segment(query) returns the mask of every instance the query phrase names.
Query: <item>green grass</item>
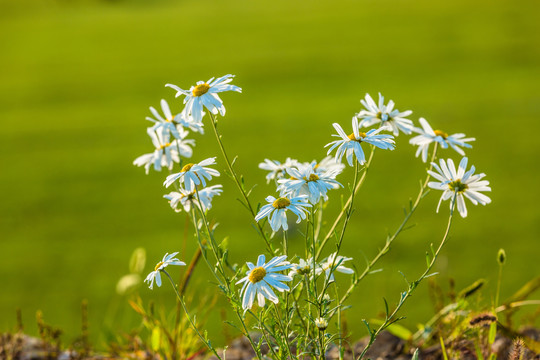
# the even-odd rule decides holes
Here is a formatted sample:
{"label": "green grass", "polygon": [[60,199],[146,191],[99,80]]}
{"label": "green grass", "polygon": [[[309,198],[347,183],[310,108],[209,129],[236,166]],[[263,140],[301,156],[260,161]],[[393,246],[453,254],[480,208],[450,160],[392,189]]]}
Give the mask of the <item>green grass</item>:
{"label": "green grass", "polygon": [[[0,1],[0,147],[2,199],[0,203],[0,331],[15,325],[15,308],[22,307],[25,323],[32,332],[35,309],[43,309],[47,321],[64,329],[69,340],[78,335],[81,299],[89,299],[90,323],[94,338],[107,327],[115,329],[129,323],[129,311],[114,290],[117,279],[125,273],[131,251],[140,245],[148,250],[150,264],[181,246],[184,218],[172,212],[162,197],[164,173],[145,176],[143,170],[130,165],[134,158],[152,149],[145,133],[147,111],[164,97],[179,111],[180,103],[173,100],[174,92],[163,85],[170,82],[185,87],[197,81],[229,73],[238,75],[234,83],[244,88],[243,94],[224,94],[228,115],[219,123],[229,154],[239,154],[237,167],[251,185],[258,183],[252,198],[261,201],[274,189],[265,185],[264,174],[256,165],[265,158],[311,160],[324,156],[323,146],[331,140],[333,121],[348,127],[353,114],[360,110],[359,100],[368,92],[374,95],[379,91],[396,102],[398,109],[415,111],[412,118],[424,117],[447,132],[463,132],[478,139],[468,157],[493,185],[492,204],[486,207],[471,207],[468,219],[458,219],[437,267],[442,283],[455,276],[459,288],[482,276],[490,280],[488,293],[495,294],[497,249],[504,247],[508,255],[502,292],[503,299],[536,274],[539,245],[539,145],[540,43],[537,16],[540,5],[533,1],[466,2],[398,1],[315,1],[311,2],[191,1],[44,2]],[[402,209],[417,190],[424,168],[403,136],[398,138],[398,151],[378,154],[356,207],[355,218],[347,236],[344,253],[354,258],[357,268],[363,267],[363,256],[371,257],[402,219]],[[359,319],[373,317],[383,309],[383,296],[393,303],[404,286],[399,270],[413,278],[423,271],[424,251],[441,238],[448,208],[434,214],[439,195],[431,193],[413,219],[417,226],[403,235],[380,264],[385,271],[369,278],[350,301],[355,309],[347,317],[358,337],[364,334]],[[249,217],[235,200],[237,193],[230,179],[220,178],[226,190],[211,212],[220,223],[219,237],[230,235],[231,257],[239,263],[251,260],[265,248],[251,227]],[[408,327],[431,317],[425,284],[404,310]],[[197,136],[196,160],[220,155],[209,128],[206,137]],[[142,289],[145,299],[157,298],[171,304],[172,292],[164,288],[150,293]],[[115,302],[120,304],[120,314],[112,315]],[[200,279],[200,289],[212,286]],[[221,328],[213,324],[216,337]]]}

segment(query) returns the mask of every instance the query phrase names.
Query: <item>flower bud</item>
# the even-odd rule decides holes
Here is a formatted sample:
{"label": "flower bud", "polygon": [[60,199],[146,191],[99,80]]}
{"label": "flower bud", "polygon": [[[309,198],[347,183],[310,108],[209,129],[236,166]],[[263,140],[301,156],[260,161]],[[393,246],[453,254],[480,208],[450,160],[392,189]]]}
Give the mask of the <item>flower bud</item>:
{"label": "flower bud", "polygon": [[499,265],[504,265],[504,264],[506,260],[506,255],[505,250],[501,248],[502,249],[499,249],[497,257],[497,262],[498,260]]}

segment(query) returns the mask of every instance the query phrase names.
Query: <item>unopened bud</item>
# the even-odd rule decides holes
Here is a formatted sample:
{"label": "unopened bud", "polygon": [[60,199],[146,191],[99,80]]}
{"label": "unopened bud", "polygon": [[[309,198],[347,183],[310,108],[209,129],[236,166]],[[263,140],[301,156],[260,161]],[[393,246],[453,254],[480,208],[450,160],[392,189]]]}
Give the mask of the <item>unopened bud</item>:
{"label": "unopened bud", "polygon": [[501,248],[498,252],[497,259],[499,265],[504,265],[504,264],[506,260],[506,255],[505,250]]}

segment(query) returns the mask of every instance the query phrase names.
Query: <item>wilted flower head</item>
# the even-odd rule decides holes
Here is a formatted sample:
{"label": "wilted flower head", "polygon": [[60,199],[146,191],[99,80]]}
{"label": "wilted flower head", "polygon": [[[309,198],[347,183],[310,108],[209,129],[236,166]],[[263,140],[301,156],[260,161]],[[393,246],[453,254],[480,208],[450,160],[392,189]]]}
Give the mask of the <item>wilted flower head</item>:
{"label": "wilted flower head", "polygon": [[[474,175],[475,167],[472,165],[470,170],[466,171],[468,159],[465,157],[461,160],[457,171],[452,159],[445,160],[440,158],[440,166],[435,163],[431,163],[436,172],[432,171],[427,172],[440,182],[429,182],[428,185],[430,188],[443,191],[437,209],[438,212],[441,202],[452,198],[456,194],[457,209],[462,217],[467,217],[467,210],[464,199],[465,196],[475,205],[480,204],[485,205],[490,203],[492,199],[479,192],[484,191],[492,191],[487,180],[480,180],[485,177],[484,173]],[[452,208],[452,201],[450,204]]]}
{"label": "wilted flower head", "polygon": [[451,147],[462,156],[465,155],[464,151],[459,147],[473,148],[467,142],[476,140],[474,138],[464,138],[465,134],[460,133],[449,135],[443,131],[439,130],[433,130],[429,124],[423,117],[419,119],[423,129],[414,128],[413,131],[421,134],[410,139],[410,144],[419,145],[415,156],[418,157],[421,153],[423,162],[427,161],[429,147],[431,143],[438,143],[444,149]]}
{"label": "wilted flower head", "polygon": [[243,297],[242,302],[242,307],[246,310],[252,307],[256,296],[260,307],[264,307],[266,298],[274,303],[278,303],[278,299],[271,287],[281,292],[291,290],[288,286],[282,283],[284,281],[292,281],[292,277],[277,273],[286,270],[291,267],[285,256],[286,255],[275,257],[267,263],[265,263],[265,256],[260,254],[256,265],[249,262],[247,264],[249,269],[246,273],[247,276],[238,281],[237,284],[244,283],[240,293]]}
{"label": "wilted flower head", "polygon": [[222,101],[218,95],[218,93],[226,91],[233,91],[240,92],[243,90],[237,86],[231,85],[229,84],[232,80],[234,76],[229,74],[216,79],[212,78],[205,82],[203,81],[198,81],[196,85],[192,86],[189,90],[184,90],[177,86],[172,84],[166,84],[167,87],[171,87],[177,91],[176,98],[182,95],[186,96],[184,100],[185,108],[183,112],[188,116],[192,116],[195,122],[202,122],[203,111],[203,107],[207,109],[214,114],[220,113],[223,117],[225,114],[225,108]]}
{"label": "wilted flower head", "polygon": [[398,136],[400,131],[406,134],[411,134],[413,127],[413,122],[405,117],[413,113],[409,110],[402,112],[394,108],[395,104],[391,99],[386,106],[384,103],[384,98],[379,92],[379,101],[378,106],[374,101],[369,94],[366,94],[365,99],[360,101],[365,108],[365,110],[361,110],[356,116],[360,120],[360,127],[368,127],[380,123],[381,126],[393,132],[394,136]]}
{"label": "wilted flower head", "polygon": [[306,218],[307,216],[305,207],[311,207],[311,204],[307,203],[308,198],[305,194],[300,196],[290,198],[286,197],[282,197],[276,198],[272,196],[268,196],[265,200],[269,203],[263,206],[255,218],[256,222],[266,217],[268,217],[270,225],[273,231],[278,231],[281,227],[284,230],[288,230],[287,218],[286,213],[289,210],[298,216],[297,223]]}
{"label": "wilted flower head", "polygon": [[185,263],[173,257],[179,253],[175,252],[171,254],[166,253],[162,260],[156,265],[154,271],[148,274],[148,275],[144,281],[149,283],[149,288],[153,290],[154,278],[159,288],[161,285],[161,277],[160,272],[164,270],[168,265],[185,265]]}
{"label": "wilted flower head", "polygon": [[204,166],[216,164],[215,157],[204,160],[197,164],[189,163],[183,166],[182,170],[178,173],[172,174],[167,177],[164,183],[164,187],[168,187],[177,180],[185,185],[185,190],[189,192],[194,191],[196,186],[202,184],[203,187],[206,186],[206,179],[211,180],[213,176],[220,176],[219,171]]}

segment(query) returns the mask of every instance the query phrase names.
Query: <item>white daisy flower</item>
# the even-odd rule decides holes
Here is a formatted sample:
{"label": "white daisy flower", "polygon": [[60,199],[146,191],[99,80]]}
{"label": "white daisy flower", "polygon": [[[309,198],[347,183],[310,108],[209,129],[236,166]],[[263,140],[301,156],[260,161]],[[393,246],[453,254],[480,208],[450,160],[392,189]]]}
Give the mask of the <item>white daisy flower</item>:
{"label": "white daisy flower", "polygon": [[166,253],[162,260],[155,267],[154,271],[148,274],[148,275],[144,281],[149,283],[149,288],[153,290],[154,279],[159,288],[162,282],[161,281],[161,277],[160,272],[164,270],[168,265],[180,265],[178,266],[186,265],[185,263],[173,257],[179,253],[175,252],[171,254]]}
{"label": "white daisy flower", "polygon": [[334,156],[327,156],[319,162],[312,162],[316,174],[322,173],[330,170],[331,172],[336,174],[336,177],[338,175],[344,170],[345,166],[341,162],[337,162]]}
{"label": "white daisy flower", "polygon": [[430,144],[436,142],[443,148],[447,149],[449,145],[451,147],[462,156],[466,155],[460,147],[472,148],[472,145],[466,143],[475,140],[475,138],[464,138],[466,134],[459,133],[450,135],[440,130],[434,130],[424,118],[420,118],[419,121],[424,129],[414,128],[413,131],[421,134],[412,138],[408,141],[413,145],[419,145],[416,154],[417,158],[421,153],[423,162],[427,162],[428,151]]}
{"label": "white daisy flower", "polygon": [[218,93],[226,91],[233,91],[240,92],[243,90],[237,86],[228,84],[233,80],[234,75],[229,74],[216,79],[212,78],[206,82],[200,81],[188,90],[184,90],[173,84],[166,84],[166,87],[171,87],[177,91],[176,98],[182,95],[186,96],[184,100],[185,108],[183,112],[187,115],[191,115],[195,122],[202,123],[203,111],[203,107],[207,109],[214,114],[220,113],[223,117],[225,114],[225,108],[222,101],[218,95]]}
{"label": "white daisy flower", "polygon": [[[182,210],[178,207],[181,205],[186,212],[190,212],[193,204],[199,208],[199,201],[197,198],[197,194],[195,191],[189,192],[183,189],[179,189],[179,192],[171,192],[163,197],[168,200],[171,208],[177,212]],[[212,201],[213,197],[222,193],[222,185],[215,185],[208,187],[204,188],[198,191],[199,196],[202,207],[203,213],[211,209],[212,205]]]}
{"label": "white daisy flower", "polygon": [[[460,162],[458,170],[451,159],[445,160],[440,158],[440,166],[435,163],[431,163],[433,167],[437,172],[431,171],[427,172],[440,182],[429,182],[428,186],[433,189],[442,190],[443,192],[437,208],[438,213],[441,202],[452,198],[456,194],[457,209],[462,217],[467,217],[467,210],[464,199],[465,196],[475,205],[480,204],[485,205],[491,203],[491,199],[480,192],[483,191],[492,191],[487,180],[480,180],[485,177],[484,173],[474,175],[475,167],[472,165],[470,170],[466,171],[468,159],[465,156]],[[453,206],[451,201],[450,206]]]}
{"label": "white daisy flower", "polygon": [[328,190],[333,189],[342,185],[334,179],[339,172],[339,169],[330,170],[323,172],[316,173],[312,164],[300,164],[295,168],[288,168],[287,173],[292,177],[289,179],[284,179],[278,180],[279,185],[277,190],[281,191],[281,195],[291,195],[289,196],[307,195],[311,204],[316,204],[322,197],[325,201],[329,198],[326,194]]}
{"label": "white daisy flower", "polygon": [[319,265],[319,270],[318,274],[325,272],[326,277],[329,278],[330,282],[334,281],[334,273],[335,271],[347,274],[353,274],[355,270],[343,266],[343,263],[347,261],[352,260],[352,258],[347,258],[343,256],[337,256],[337,253],[333,253],[327,258]]}
{"label": "white daisy flower", "polygon": [[316,326],[320,331],[324,331],[328,326],[328,324],[327,320],[321,317],[320,317],[316,319],[315,318],[314,322]]}
{"label": "white daisy flower", "polygon": [[383,128],[369,130],[367,133],[360,132],[358,120],[353,117],[352,121],[353,133],[347,135],[343,130],[339,124],[335,123],[333,125],[339,135],[332,135],[342,139],[328,143],[325,147],[331,146],[327,154],[328,154],[337,147],[335,159],[340,162],[345,153],[349,165],[353,167],[353,154],[355,155],[360,165],[363,165],[366,161],[364,152],[361,146],[363,142],[370,144],[382,149],[388,149],[393,150],[395,146],[394,143],[393,136],[385,134],[379,136],[379,132],[383,130]]}
{"label": "white daisy flower", "polygon": [[292,266],[286,260],[286,255],[275,257],[265,264],[265,255],[259,255],[256,266],[247,261],[249,269],[246,273],[247,276],[238,281],[237,284],[244,283],[240,293],[242,297],[242,307],[246,310],[252,308],[256,296],[257,298],[259,307],[264,307],[265,303],[265,298],[276,304],[278,303],[278,298],[272,289],[272,287],[281,292],[291,290],[288,286],[282,283],[284,281],[292,281],[292,277],[277,273],[288,269]]}
{"label": "white daisy flower", "polygon": [[150,107],[150,110],[155,118],[150,117],[146,117],[146,119],[155,123],[153,127],[156,131],[164,132],[165,133],[169,132],[174,138],[181,138],[174,120],[175,120],[175,116],[172,115],[170,108],[166,100],[162,99],[160,103],[164,116],[163,118],[159,113],[154,107]]}
{"label": "white daisy flower", "polygon": [[[300,261],[296,264],[291,264],[291,270],[288,275],[291,277],[293,277],[297,275],[312,275],[313,273],[313,258],[308,258],[307,260],[301,259],[298,260]],[[321,272],[318,269],[318,264],[315,264],[315,273],[317,274]]]}
{"label": "white daisy flower", "polygon": [[195,146],[195,141],[192,139],[185,139],[189,133],[189,132],[182,129],[177,130],[178,138],[171,141],[171,134],[169,131],[165,132],[159,130],[160,125],[157,124],[152,127],[148,128],[147,132],[150,137],[155,148],[154,152],[142,155],[134,160],[133,164],[137,166],[144,166],[147,175],[152,164],[156,171],[161,171],[162,166],[172,170],[174,163],[179,163],[181,157],[190,158],[192,155],[192,151],[191,146]]}
{"label": "white daisy flower", "polygon": [[366,109],[359,112],[356,117],[361,119],[360,124],[361,127],[368,127],[380,123],[381,127],[385,127],[389,130],[393,131],[394,136],[398,136],[400,131],[406,134],[411,134],[413,127],[413,122],[405,117],[413,113],[409,110],[402,112],[394,108],[395,104],[391,99],[386,106],[384,103],[384,98],[379,92],[379,101],[378,106],[374,101],[369,94],[366,94],[365,99],[360,101]]}
{"label": "white daisy flower", "polygon": [[261,169],[269,171],[266,177],[268,184],[272,180],[276,180],[284,178],[286,173],[286,169],[290,167],[296,166],[300,163],[297,160],[289,158],[288,157],[284,163],[280,163],[279,161],[266,159],[261,163],[257,166]]}
{"label": "white daisy flower", "polygon": [[275,233],[282,227],[284,231],[288,230],[286,211],[289,210],[298,216],[297,223],[306,218],[307,216],[305,207],[311,207],[311,204],[307,203],[308,198],[305,194],[300,196],[291,198],[283,197],[276,198],[272,196],[269,196],[265,199],[269,204],[262,206],[258,214],[256,215],[255,220],[258,221],[267,216],[272,229]]}
{"label": "white daisy flower", "polygon": [[187,116],[184,112],[180,112],[182,113],[177,114],[174,118],[175,123],[177,123],[177,127],[181,127],[192,130],[192,131],[200,133],[200,134],[204,134],[203,122],[196,122],[192,116],[191,115]]}
{"label": "white daisy flower", "polygon": [[216,164],[215,157],[204,160],[197,164],[190,163],[185,165],[181,170],[181,172],[169,175],[164,182],[164,186],[168,188],[172,184],[177,180],[179,180],[180,184],[184,183],[185,190],[191,192],[195,190],[195,186],[202,184],[202,188],[206,186],[206,179],[211,180],[213,176],[220,176],[219,171],[204,166]]}

